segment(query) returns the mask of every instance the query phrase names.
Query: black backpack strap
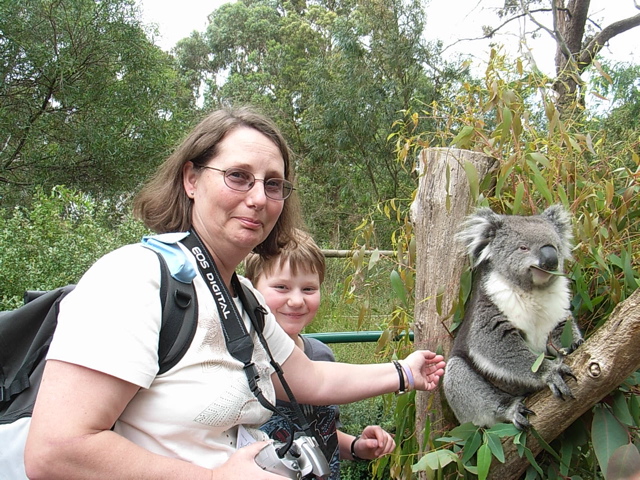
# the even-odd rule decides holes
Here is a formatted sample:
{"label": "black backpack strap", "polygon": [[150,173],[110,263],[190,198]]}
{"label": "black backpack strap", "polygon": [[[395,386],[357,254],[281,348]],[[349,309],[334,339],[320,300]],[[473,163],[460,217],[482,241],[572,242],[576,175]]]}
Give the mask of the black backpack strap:
{"label": "black backpack strap", "polygon": [[159,258],[161,274],[160,289],[160,299],[162,303],[162,320],[158,347],[159,365],[159,375],[165,373],[176,365],[184,355],[190,346],[196,332],[198,314],[197,299],[193,282],[186,284],[175,279],[171,274],[166,261],[160,252],[150,248]]}
{"label": "black backpack strap", "polygon": [[253,326],[256,331],[261,333],[264,331],[266,310],[264,308],[259,302],[251,289],[240,282],[238,282],[241,288],[241,292],[238,292],[242,303],[250,319]]}

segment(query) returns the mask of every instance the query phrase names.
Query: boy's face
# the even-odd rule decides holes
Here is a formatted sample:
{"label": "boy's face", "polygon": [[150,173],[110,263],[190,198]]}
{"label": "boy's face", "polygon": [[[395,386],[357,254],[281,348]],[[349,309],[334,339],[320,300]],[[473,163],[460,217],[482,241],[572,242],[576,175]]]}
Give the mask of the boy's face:
{"label": "boy's face", "polygon": [[320,284],[318,274],[299,269],[296,275],[292,274],[288,261],[282,268],[277,264],[273,271],[260,277],[255,286],[264,296],[267,304],[281,326],[290,337],[295,338],[314,319],[320,304]]}

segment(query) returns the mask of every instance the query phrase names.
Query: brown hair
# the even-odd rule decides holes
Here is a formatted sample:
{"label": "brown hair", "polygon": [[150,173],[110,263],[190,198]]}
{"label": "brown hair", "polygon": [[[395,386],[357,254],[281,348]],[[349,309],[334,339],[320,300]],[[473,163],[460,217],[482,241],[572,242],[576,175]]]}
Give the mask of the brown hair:
{"label": "brown hair", "polygon": [[296,275],[298,271],[310,272],[318,274],[320,285],[324,281],[326,266],[324,254],[314,241],[311,236],[301,230],[295,229],[293,236],[293,241],[289,243],[281,249],[279,255],[268,258],[264,258],[256,254],[251,254],[247,256],[244,262],[244,276],[255,284],[262,276],[271,274],[277,265],[281,267],[288,263],[292,273]]}
{"label": "brown hair", "polygon": [[[200,122],[165,161],[137,196],[134,202],[134,215],[145,223],[147,227],[158,233],[188,231],[191,227],[192,201],[187,195],[183,186],[183,166],[190,161],[197,166],[205,165],[209,160],[217,155],[219,144],[229,132],[240,127],[253,128],[268,137],[278,147],[284,161],[285,178],[293,183],[294,175],[291,166],[291,153],[285,140],[278,128],[271,120],[249,107],[227,108],[214,111]],[[266,257],[277,254],[280,248],[290,241],[293,229],[300,224],[300,211],[298,199],[295,192],[285,200],[282,212],[269,236],[253,250]]]}

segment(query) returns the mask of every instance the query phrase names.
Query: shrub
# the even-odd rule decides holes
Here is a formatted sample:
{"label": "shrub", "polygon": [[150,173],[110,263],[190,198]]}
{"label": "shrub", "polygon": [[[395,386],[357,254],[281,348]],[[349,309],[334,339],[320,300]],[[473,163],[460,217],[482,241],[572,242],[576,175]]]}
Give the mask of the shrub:
{"label": "shrub", "polygon": [[28,207],[17,207],[11,211],[0,211],[0,309],[6,310],[15,308],[22,304],[22,298],[25,290],[47,290],[78,281],[84,272],[99,258],[108,252],[125,244],[135,242],[148,232],[141,223],[134,221],[124,205],[108,201],[99,201],[88,195],[59,186],[48,193],[39,190]]}

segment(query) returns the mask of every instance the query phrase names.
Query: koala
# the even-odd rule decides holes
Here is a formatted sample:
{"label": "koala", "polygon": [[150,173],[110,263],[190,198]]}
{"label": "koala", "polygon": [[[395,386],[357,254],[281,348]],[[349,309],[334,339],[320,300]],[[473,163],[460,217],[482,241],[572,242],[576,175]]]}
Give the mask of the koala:
{"label": "koala", "polygon": [[[560,399],[574,398],[564,378],[575,378],[569,367],[562,362],[562,357],[582,343],[582,338],[570,312],[570,292],[567,278],[562,274],[564,261],[571,258],[571,222],[569,214],[558,204],[546,209],[542,214],[530,216],[500,215],[485,207],[467,218],[457,238],[472,259],[473,277],[472,294],[446,366],[443,384],[445,396],[459,423],[471,422],[478,426],[489,427],[500,422],[510,422],[522,430],[530,426],[527,416],[535,413],[524,406],[524,397],[547,386]],[[562,348],[561,336],[567,322],[571,322],[572,346]],[[532,367],[543,351],[547,356],[535,372]]]}

